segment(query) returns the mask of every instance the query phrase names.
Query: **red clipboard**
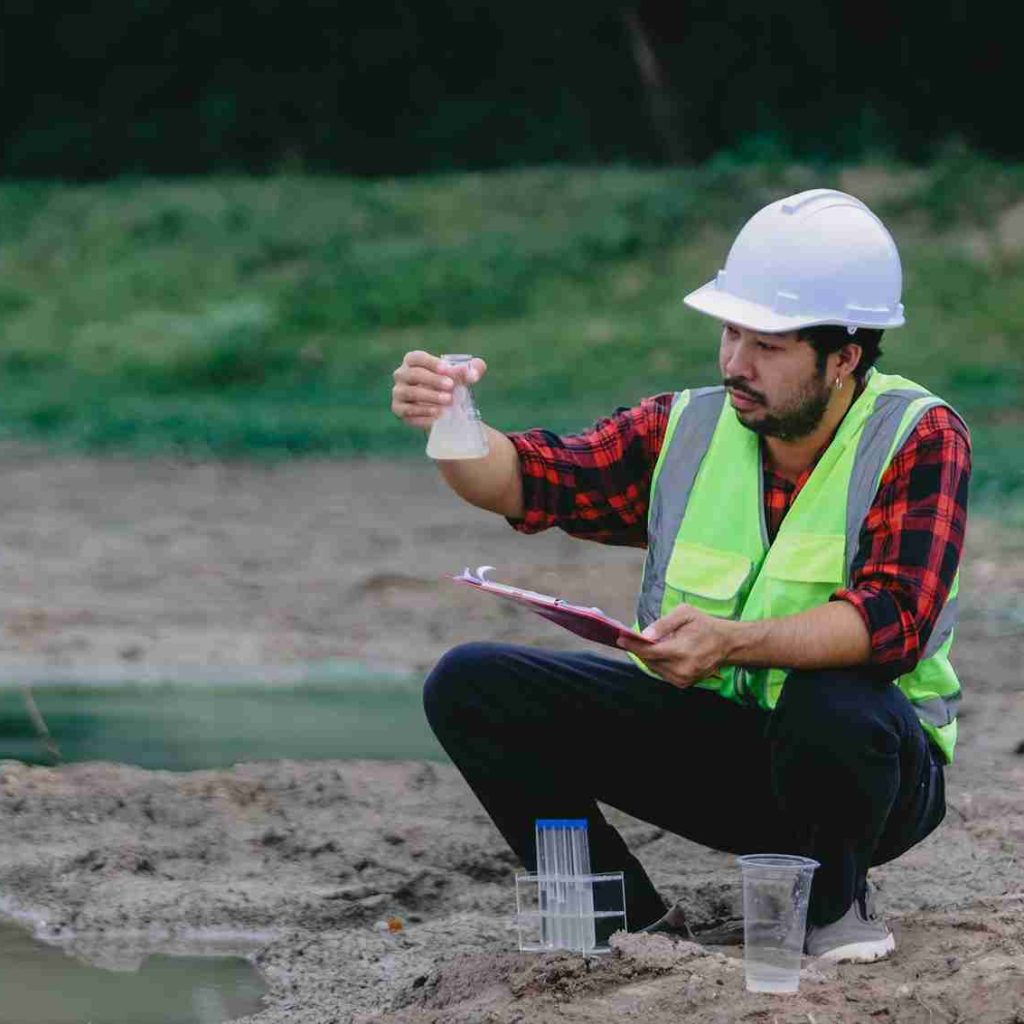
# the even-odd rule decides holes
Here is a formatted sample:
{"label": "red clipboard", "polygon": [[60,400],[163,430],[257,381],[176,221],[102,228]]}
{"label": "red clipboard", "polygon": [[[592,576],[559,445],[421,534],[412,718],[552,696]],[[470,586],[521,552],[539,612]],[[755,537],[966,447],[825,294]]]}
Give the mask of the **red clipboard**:
{"label": "red clipboard", "polygon": [[482,566],[471,572],[467,567],[460,575],[447,575],[448,580],[470,586],[479,591],[495,595],[523,606],[546,619],[586,639],[618,649],[617,641],[620,635],[628,635],[644,643],[653,643],[629,627],[604,613],[598,608],[575,605],[556,597],[490,581],[484,575],[494,567]]}

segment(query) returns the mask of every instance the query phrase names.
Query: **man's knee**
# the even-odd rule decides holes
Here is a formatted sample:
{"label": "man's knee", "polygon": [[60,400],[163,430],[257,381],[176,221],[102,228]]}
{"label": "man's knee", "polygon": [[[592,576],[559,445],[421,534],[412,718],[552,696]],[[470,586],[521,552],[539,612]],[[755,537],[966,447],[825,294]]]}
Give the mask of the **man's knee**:
{"label": "man's knee", "polygon": [[477,701],[481,682],[494,674],[495,667],[502,655],[502,645],[489,642],[470,642],[451,649],[444,654],[425,680],[423,699],[428,720],[434,722],[439,716],[445,716]]}
{"label": "man's knee", "polygon": [[901,711],[897,704],[902,695],[891,682],[872,678],[869,673],[853,669],[795,671],[788,677],[771,720],[770,735],[776,745],[796,745],[805,750],[819,751],[825,758],[842,760],[867,755],[895,755],[900,747]]}

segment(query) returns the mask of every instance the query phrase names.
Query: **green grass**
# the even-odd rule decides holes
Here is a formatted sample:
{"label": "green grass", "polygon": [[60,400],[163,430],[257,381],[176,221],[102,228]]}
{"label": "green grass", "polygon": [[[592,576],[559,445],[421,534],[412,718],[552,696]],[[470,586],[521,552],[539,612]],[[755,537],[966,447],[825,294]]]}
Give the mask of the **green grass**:
{"label": "green grass", "polygon": [[908,326],[887,336],[882,366],[914,377],[952,400],[970,420],[976,440],[975,493],[998,495],[1024,490],[1024,459],[1014,443],[1024,418],[1024,229],[1019,227],[1024,170],[953,151],[932,168],[745,165],[723,160],[697,170],[545,169],[373,182],[301,177],[124,181],[91,187],[29,182],[0,185],[0,435],[46,442],[56,448],[277,457],[309,453],[413,455],[424,441],[389,415],[390,373],[408,349],[475,352],[491,366],[476,395],[486,419],[499,428],[575,429],[646,394],[716,380],[716,325],[682,306],[680,296],[714,274],[745,217],[773,198],[807,187],[837,183],[864,197],[890,224],[903,254]]}

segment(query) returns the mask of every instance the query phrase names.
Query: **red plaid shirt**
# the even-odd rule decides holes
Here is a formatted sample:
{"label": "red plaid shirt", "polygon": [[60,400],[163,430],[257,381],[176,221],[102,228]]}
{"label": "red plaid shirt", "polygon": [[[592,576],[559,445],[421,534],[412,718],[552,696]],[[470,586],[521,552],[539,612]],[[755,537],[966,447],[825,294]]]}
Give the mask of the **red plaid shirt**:
{"label": "red plaid shirt", "polygon": [[[833,598],[846,600],[859,611],[870,633],[873,662],[903,674],[917,665],[958,569],[965,532],[970,459],[970,439],[962,422],[945,407],[935,407],[922,417],[884,474],[865,521],[851,575],[851,586],[837,591]],[[508,435],[519,453],[526,511],[523,520],[508,520],[521,533],[535,533],[555,525],[573,536],[609,544],[646,547],[648,501],[653,470],[664,438],[673,395],[668,392],[643,401],[633,409],[622,408],[584,432],[563,437],[538,429]],[[813,470],[813,465],[794,484],[764,469],[764,501],[769,535],[773,540],[789,508]]]}

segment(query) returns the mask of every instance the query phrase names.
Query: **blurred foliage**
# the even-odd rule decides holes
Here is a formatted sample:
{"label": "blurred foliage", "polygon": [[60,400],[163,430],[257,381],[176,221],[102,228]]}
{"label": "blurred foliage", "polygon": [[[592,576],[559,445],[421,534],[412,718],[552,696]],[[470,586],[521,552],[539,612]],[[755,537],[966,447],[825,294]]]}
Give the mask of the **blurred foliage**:
{"label": "blurred foliage", "polygon": [[997,229],[999,215],[1013,204],[1024,199],[1024,167],[994,161],[969,148],[962,140],[951,140],[941,150],[941,154],[917,187],[911,190],[897,202],[889,204],[893,215],[910,217],[915,215],[925,218],[931,228],[941,230],[970,225],[988,229]]}
{"label": "blurred foliage", "polygon": [[[929,161],[944,140],[961,136],[973,147],[1005,160],[1024,158],[1021,137],[1000,98],[1017,95],[1017,35],[1011,28],[1012,8],[950,0],[906,0],[899,4],[844,0],[743,0],[664,3],[653,0],[517,0],[391,0],[343,5],[306,0],[182,4],[179,0],[112,0],[88,7],[7,0],[2,16],[4,102],[0,107],[0,175],[98,180],[129,174],[273,173],[286,169],[374,176],[572,162],[587,165],[620,161],[698,163],[731,149],[750,157],[863,160],[884,154],[914,161]],[[40,68],[53,84],[40,87]]]}
{"label": "blurred foliage", "polygon": [[696,169],[544,169],[369,181],[289,175],[185,181],[122,181],[105,185],[15,184],[0,186],[0,330],[0,434],[74,448],[277,456],[299,452],[416,454],[424,442],[389,414],[391,372],[408,349],[475,352],[491,365],[477,397],[487,419],[500,428],[576,429],[645,395],[716,380],[717,325],[682,306],[681,296],[716,273],[738,228],[757,208],[782,195],[827,182],[862,196],[889,223],[903,254],[908,325],[885,338],[883,366],[912,376],[952,400],[970,420],[977,442],[976,491],[1001,494],[1024,488],[1024,457],[997,439],[1020,430],[1024,374],[1024,218],[1022,169],[955,150],[927,169],[884,163],[844,167],[793,163],[778,155],[753,164],[729,154]]}

